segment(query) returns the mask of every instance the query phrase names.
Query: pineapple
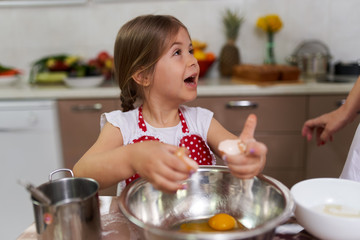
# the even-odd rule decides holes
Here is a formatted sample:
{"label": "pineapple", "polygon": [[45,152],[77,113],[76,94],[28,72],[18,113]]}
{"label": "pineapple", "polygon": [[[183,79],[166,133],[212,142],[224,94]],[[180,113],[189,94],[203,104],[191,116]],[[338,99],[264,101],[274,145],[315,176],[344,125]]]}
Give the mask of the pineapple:
{"label": "pineapple", "polygon": [[219,66],[220,74],[225,77],[230,77],[232,74],[232,70],[234,66],[240,64],[240,55],[239,50],[236,46],[235,43],[237,39],[239,32],[240,27],[244,19],[234,12],[229,9],[227,9],[223,17],[223,25],[225,29],[225,33],[227,41],[227,43],[222,47],[219,58]]}

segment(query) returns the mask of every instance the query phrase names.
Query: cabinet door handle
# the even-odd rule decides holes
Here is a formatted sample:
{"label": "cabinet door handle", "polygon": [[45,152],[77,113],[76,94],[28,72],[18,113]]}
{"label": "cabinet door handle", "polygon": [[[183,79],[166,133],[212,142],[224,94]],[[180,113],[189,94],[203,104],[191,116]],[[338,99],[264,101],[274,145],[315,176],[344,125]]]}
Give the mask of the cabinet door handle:
{"label": "cabinet door handle", "polygon": [[72,107],[72,110],[75,111],[79,112],[86,111],[101,111],[103,107],[101,103],[96,103],[92,105],[77,105]]}
{"label": "cabinet door handle", "polygon": [[230,101],[226,104],[226,108],[233,109],[242,109],[246,110],[251,109],[256,109],[258,107],[258,103],[256,102],[249,101],[245,100],[241,101]]}

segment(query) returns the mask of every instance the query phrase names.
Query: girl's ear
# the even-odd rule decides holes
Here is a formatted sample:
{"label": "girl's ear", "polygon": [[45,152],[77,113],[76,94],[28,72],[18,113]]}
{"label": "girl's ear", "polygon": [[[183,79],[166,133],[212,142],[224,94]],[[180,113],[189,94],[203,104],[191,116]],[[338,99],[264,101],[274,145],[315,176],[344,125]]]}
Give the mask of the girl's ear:
{"label": "girl's ear", "polygon": [[142,86],[146,87],[150,85],[150,79],[147,74],[143,73],[145,72],[141,70],[138,70],[132,77],[136,83]]}

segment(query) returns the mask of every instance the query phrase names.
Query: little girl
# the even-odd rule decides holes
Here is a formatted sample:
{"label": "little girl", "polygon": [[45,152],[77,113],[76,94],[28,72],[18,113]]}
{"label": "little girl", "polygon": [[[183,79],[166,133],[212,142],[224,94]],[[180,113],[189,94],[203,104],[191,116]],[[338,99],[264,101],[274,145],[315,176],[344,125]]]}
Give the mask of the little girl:
{"label": "little girl", "polygon": [[[195,163],[186,162],[186,158],[182,160],[175,154],[180,147],[186,147],[188,156],[200,165],[215,165],[215,157],[213,153],[221,155],[217,147],[222,140],[239,138],[222,127],[220,123],[213,118],[213,113],[208,110],[201,108],[188,107],[181,104],[194,100],[197,95],[197,86],[199,74],[199,66],[193,54],[193,50],[189,33],[186,27],[177,19],[171,16],[155,15],[143,15],[135,18],[124,25],[120,30],[116,39],[114,53],[115,75],[121,90],[121,97],[122,109],[101,115],[101,122],[102,130],[96,142],[74,166],[74,172],[77,177],[90,177],[98,181],[101,188],[106,188],[121,182],[122,187],[140,176],[146,178],[155,188],[167,192],[173,192],[185,186],[180,183],[189,177],[196,167],[188,168]],[[241,178],[251,178],[261,172],[265,164],[267,149],[265,145],[254,140],[254,132],[256,125],[256,115],[249,115],[240,138],[248,146],[243,154],[222,156],[234,176]],[[134,104],[137,99],[141,100],[141,106],[134,109]]]}

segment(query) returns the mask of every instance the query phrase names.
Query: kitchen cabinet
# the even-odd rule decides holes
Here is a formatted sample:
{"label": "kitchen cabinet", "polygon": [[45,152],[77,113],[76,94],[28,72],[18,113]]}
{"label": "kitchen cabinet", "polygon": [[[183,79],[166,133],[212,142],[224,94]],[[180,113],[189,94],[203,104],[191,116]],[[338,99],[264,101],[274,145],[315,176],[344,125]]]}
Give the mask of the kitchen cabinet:
{"label": "kitchen cabinet", "polygon": [[[268,148],[267,163],[263,173],[279,180],[290,188],[295,183],[303,179],[305,175],[305,141],[301,134],[301,129],[306,117],[306,96],[265,96],[263,97],[253,96],[247,97],[198,97],[195,101],[187,104],[191,106],[200,106],[208,109],[214,112],[214,117],[227,129],[237,135],[240,134],[246,119],[250,113],[256,114],[258,118],[258,123],[255,134],[255,138],[259,141],[264,142]],[[222,164],[221,160],[218,164]]]}
{"label": "kitchen cabinet", "polygon": [[[268,148],[267,162],[263,173],[277,179],[289,187],[306,178],[323,177],[338,177],[343,167],[354,134],[359,121],[356,121],[334,135],[334,141],[318,147],[314,141],[308,142],[301,136],[301,130],[304,122],[308,119],[330,111],[338,107],[339,101],[343,100],[347,95],[301,95],[243,96],[239,97],[223,96],[216,97],[212,96],[200,96],[194,101],[186,104],[190,106],[201,106],[214,112],[214,116],[223,126],[236,135],[240,134],[247,116],[251,113],[255,113],[259,119],[255,134],[257,140],[265,143]],[[81,100],[77,99],[63,100],[58,100],[63,152],[66,167],[71,169],[76,162],[95,141],[100,131],[99,121],[101,113],[120,108],[120,101],[114,97],[110,99],[97,99]],[[115,195],[115,187],[99,194],[106,195]],[[222,160],[218,158],[218,164],[223,164]]]}
{"label": "kitchen cabinet", "polygon": [[[120,99],[85,99],[77,100],[67,99],[65,100],[59,100],[58,103],[59,118],[61,133],[62,150],[65,167],[72,169],[75,164],[81,157],[92,145],[96,140],[100,131],[100,117],[101,113],[111,111],[120,107]],[[101,195],[114,195],[116,191],[115,188],[110,188],[100,192]]]}
{"label": "kitchen cabinet", "polygon": [[[306,169],[306,178],[327,177],[339,177],[340,175],[347,157],[348,151],[351,145],[354,134],[359,123],[359,118],[356,118],[353,122],[342,129],[335,134],[333,140],[321,146],[316,146],[316,141],[312,141],[307,144]],[[336,109],[347,96],[348,95],[323,95],[319,96],[313,95],[315,96],[309,96],[309,113],[308,118],[312,118]]]}

